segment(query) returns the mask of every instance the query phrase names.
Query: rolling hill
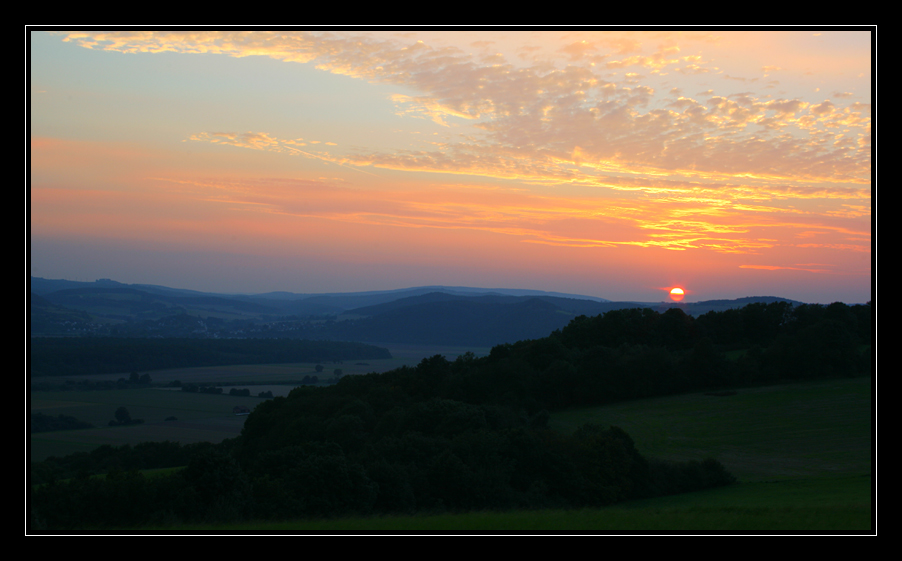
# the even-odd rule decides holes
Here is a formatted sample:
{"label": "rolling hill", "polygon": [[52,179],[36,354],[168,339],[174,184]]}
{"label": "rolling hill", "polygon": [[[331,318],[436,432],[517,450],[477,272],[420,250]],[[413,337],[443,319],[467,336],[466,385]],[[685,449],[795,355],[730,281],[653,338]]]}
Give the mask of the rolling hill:
{"label": "rolling hill", "polygon": [[217,294],[140,284],[126,285],[105,278],[91,283],[31,277],[31,334],[35,336],[83,335],[144,337],[179,336],[218,338],[245,338],[249,337],[326,339],[386,343],[460,345],[483,347],[542,337],[567,325],[575,316],[593,316],[623,308],[650,308],[660,313],[676,306],[691,316],[740,307],[753,302],[767,303],[784,299],[770,296],[686,303],[662,302],[614,302],[596,297],[518,289],[430,286],[384,291],[320,294],[270,293],[254,295]]}

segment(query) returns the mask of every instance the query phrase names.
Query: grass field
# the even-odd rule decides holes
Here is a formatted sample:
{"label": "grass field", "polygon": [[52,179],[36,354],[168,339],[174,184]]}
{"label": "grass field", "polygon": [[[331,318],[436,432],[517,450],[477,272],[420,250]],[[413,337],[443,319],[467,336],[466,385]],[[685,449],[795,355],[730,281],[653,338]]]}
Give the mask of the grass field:
{"label": "grass field", "polygon": [[826,477],[836,475],[862,475],[871,473],[871,424],[874,419],[871,408],[871,378],[853,378],[740,389],[735,395],[714,396],[697,393],[635,401],[601,407],[577,409],[552,414],[551,427],[570,432],[586,422],[622,427],[633,438],[638,449],[646,456],[682,460],[715,457],[743,482],[806,477]]}
{"label": "grass field", "polygon": [[743,534],[807,534],[828,532],[838,534],[868,533],[872,527],[870,494],[871,478],[867,476],[821,478],[765,483],[743,483],[724,488],[633,502],[601,509],[522,511],[335,519],[233,525],[200,525],[178,527],[179,532],[274,533],[347,534],[519,534],[587,534],[610,533],[676,534],[680,533]]}
{"label": "grass field", "polygon": [[[216,442],[239,435],[246,417],[233,415],[232,408],[236,405],[244,405],[251,408],[264,399],[253,397],[236,397],[225,395],[209,395],[150,388],[146,389],[70,392],[34,392],[31,397],[32,413],[40,412],[49,415],[68,415],[93,424],[96,428],[75,430],[34,433],[30,436],[32,460],[40,460],[52,455],[60,456],[76,452],[87,452],[105,444],[113,445],[134,444],[149,441],[173,441],[188,443],[205,441]],[[143,424],[109,428],[108,422],[114,418],[115,410],[121,406],[127,407],[132,419],[145,419]],[[164,421],[170,417],[176,417],[176,421]]]}
{"label": "grass field", "polygon": [[[35,433],[30,436],[30,458],[36,461],[77,452],[88,452],[104,444],[114,445],[135,444],[148,441],[168,441],[186,443],[209,441],[215,443],[240,435],[246,416],[235,416],[231,410],[238,404],[253,409],[263,398],[192,393],[160,388],[93,391],[30,391],[30,412],[54,416],[62,414],[93,424],[96,428],[88,429]],[[227,395],[231,387],[248,388],[254,397],[260,392],[272,391],[274,396],[286,396],[303,377],[317,375],[325,384],[332,380],[334,370],[339,367],[344,375],[355,375],[386,371],[403,366],[414,366],[426,357],[440,354],[451,360],[467,350],[455,347],[393,346],[389,348],[393,358],[323,363],[323,373],[316,373],[316,363],[244,365],[174,369],[149,372],[154,384],[167,384],[175,380],[200,385],[221,385]],[[108,424],[119,406],[125,406],[133,419],[145,419],[144,424],[110,428]],[[129,374],[115,374],[83,377],[73,379],[116,380]],[[476,349],[475,354],[487,354],[489,349]],[[164,421],[170,417],[176,417],[177,421]]]}

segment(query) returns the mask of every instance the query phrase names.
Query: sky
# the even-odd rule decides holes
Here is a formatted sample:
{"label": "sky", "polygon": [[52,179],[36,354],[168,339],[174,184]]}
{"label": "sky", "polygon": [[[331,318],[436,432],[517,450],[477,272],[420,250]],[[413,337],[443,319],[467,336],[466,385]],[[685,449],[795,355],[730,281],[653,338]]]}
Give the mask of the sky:
{"label": "sky", "polygon": [[314,293],[383,290],[429,285],[532,289],[589,295],[616,300],[661,301],[678,285],[690,301],[770,295],[808,302],[868,302],[872,296],[872,31],[831,29],[769,30],[392,29],[205,31],[125,29],[113,31],[29,30],[30,156],[28,264],[32,276],[88,281],[100,278],[222,293]]}

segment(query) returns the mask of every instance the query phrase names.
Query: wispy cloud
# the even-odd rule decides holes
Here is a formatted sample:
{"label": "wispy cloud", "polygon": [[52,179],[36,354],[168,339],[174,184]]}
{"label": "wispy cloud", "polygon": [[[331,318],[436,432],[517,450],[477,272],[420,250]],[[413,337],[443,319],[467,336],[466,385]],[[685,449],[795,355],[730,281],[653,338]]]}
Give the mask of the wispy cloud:
{"label": "wispy cloud", "polygon": [[[63,42],[93,50],[130,55],[174,53],[206,61],[233,57],[291,69],[341,82],[327,107],[338,112],[342,103],[373,101],[348,121],[304,110],[320,95],[280,90],[279,113],[214,111],[164,132],[168,143],[183,141],[170,153],[106,157],[122,147],[36,137],[33,146],[36,194],[58,216],[65,214],[47,193],[84,191],[86,205],[102,206],[95,178],[149,201],[162,196],[170,206],[202,210],[210,228],[240,227],[278,236],[274,221],[304,239],[313,223],[397,231],[487,234],[540,251],[558,248],[606,248],[640,262],[649,253],[706,255],[735,269],[792,270],[822,273],[841,270],[839,258],[822,266],[799,263],[825,254],[860,257],[870,251],[872,119],[866,80],[832,79],[838,72],[862,71],[862,58],[851,60],[812,48],[830,42],[831,35],[792,34],[792,40],[812,42],[799,49],[781,34],[717,32],[420,32],[402,31],[155,31],[75,32],[59,34]],[[72,169],[103,169],[69,179],[59,162],[72,162]],[[204,230],[205,224],[168,220],[172,229]],[[234,176],[214,172],[221,161],[233,164]],[[204,160],[204,169],[190,167],[185,152]],[[736,262],[754,254],[758,264]]]}
{"label": "wispy cloud", "polygon": [[[111,33],[72,33],[65,38],[91,48],[131,52],[219,53],[237,57],[265,56],[280,60],[315,64],[320,69],[365,80],[400,85],[421,92],[416,96],[398,93],[393,97],[403,114],[425,116],[445,126],[457,119],[472,121],[486,132],[483,143],[454,143],[459,173],[492,174],[494,170],[518,167],[513,154],[526,146],[543,171],[567,179],[571,172],[553,164],[578,150],[584,162],[595,164],[615,163],[622,167],[651,168],[669,173],[710,173],[737,176],[777,177],[800,181],[852,181],[866,183],[869,179],[869,117],[852,104],[842,107],[827,99],[815,105],[800,99],[774,99],[746,92],[740,100],[713,94],[700,101],[683,98],[669,103],[672,109],[654,108],[655,90],[634,83],[622,74],[608,76],[590,63],[580,64],[590,53],[617,56],[603,63],[606,69],[644,68],[656,73],[666,69],[699,72],[711,71],[711,62],[696,54],[685,54],[674,44],[645,55],[618,56],[601,42],[574,42],[562,48],[572,63],[562,67],[516,67],[501,57],[489,61],[450,47],[438,48],[419,41],[405,43],[390,37],[381,39],[350,33],[182,33],[115,32]],[[374,153],[365,157],[374,164],[389,163],[393,169],[448,171],[439,153],[424,151],[416,154]],[[811,142],[807,134],[841,127],[852,128],[843,134],[862,149],[852,151]],[[642,47],[632,42],[629,51]]]}
{"label": "wispy cloud", "polygon": [[804,266],[785,266],[763,265],[740,265],[739,268],[750,269],[757,269],[775,271],[783,270],[802,271],[814,273],[836,273],[836,271],[824,268],[815,268]]}

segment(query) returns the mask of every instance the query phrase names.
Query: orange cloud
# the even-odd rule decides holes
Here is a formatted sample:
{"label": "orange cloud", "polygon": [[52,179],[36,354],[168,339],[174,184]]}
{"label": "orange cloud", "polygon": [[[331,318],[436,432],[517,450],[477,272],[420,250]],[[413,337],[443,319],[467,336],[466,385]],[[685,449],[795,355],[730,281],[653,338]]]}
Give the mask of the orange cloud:
{"label": "orange cloud", "polygon": [[[824,273],[829,267],[798,265],[805,251],[846,257],[870,252],[871,176],[871,112],[866,81],[850,80],[822,85],[832,95],[810,94],[813,78],[802,79],[802,62],[825,76],[832,71],[827,57],[809,45],[784,55],[790,43],[781,34],[632,32],[502,34],[431,34],[375,32],[153,32],[68,32],[63,40],[86,48],[126,53],[176,53],[265,58],[308,65],[309,75],[339,74],[353,96],[379,96],[381,114],[367,125],[380,132],[361,134],[362,126],[317,129],[287,118],[293,107],[273,117],[223,115],[169,129],[167,138],[185,142],[151,151],[144,131],[131,131],[133,142],[95,142],[42,138],[32,139],[32,187],[36,231],[178,238],[224,244],[222,234],[272,245],[354,243],[353,233],[373,244],[403,242],[403,232],[417,229],[416,243],[445,235],[473,244],[469,250],[479,254],[490,240],[527,259],[533,250],[545,258],[570,249],[606,248],[635,264],[651,253],[664,263],[680,263],[677,254],[692,255],[693,262],[716,257],[731,268],[790,269]],[[751,253],[775,265],[740,265],[734,260]],[[780,90],[760,79],[762,73],[780,72]]]}
{"label": "orange cloud", "polygon": [[826,269],[817,268],[799,267],[765,265],[740,265],[739,268],[750,269],[775,270],[789,270],[802,271],[816,273],[832,273],[836,272]]}

